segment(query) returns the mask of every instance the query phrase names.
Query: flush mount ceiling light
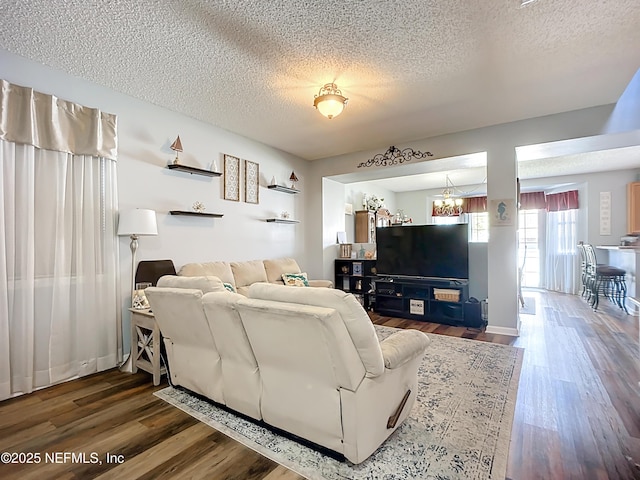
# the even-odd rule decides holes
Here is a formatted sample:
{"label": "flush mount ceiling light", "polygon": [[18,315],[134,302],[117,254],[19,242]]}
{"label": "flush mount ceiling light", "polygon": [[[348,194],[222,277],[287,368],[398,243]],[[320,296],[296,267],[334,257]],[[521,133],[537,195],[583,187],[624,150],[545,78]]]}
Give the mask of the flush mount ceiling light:
{"label": "flush mount ceiling light", "polygon": [[334,83],[327,83],[321,88],[319,92],[314,98],[314,106],[321,114],[329,119],[331,119],[341,114],[348,102],[348,99],[342,95],[342,93]]}

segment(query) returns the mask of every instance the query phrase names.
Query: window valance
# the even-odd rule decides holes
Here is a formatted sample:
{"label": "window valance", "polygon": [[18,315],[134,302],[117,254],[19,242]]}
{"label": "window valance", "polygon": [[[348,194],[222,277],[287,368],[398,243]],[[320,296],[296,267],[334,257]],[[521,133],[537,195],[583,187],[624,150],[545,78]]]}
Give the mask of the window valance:
{"label": "window valance", "polygon": [[520,194],[520,208],[524,210],[539,209],[546,209],[546,204],[545,193],[541,191],[535,192],[525,192]]}
{"label": "window valance", "polygon": [[59,99],[55,96],[37,92],[31,88],[15,85],[1,79],[0,99],[0,139],[16,143],[31,145],[41,149],[64,152],[79,155],[91,155],[115,160],[117,155],[116,116],[67,101]]}
{"label": "window valance", "polygon": [[463,208],[466,213],[478,213],[487,211],[487,196],[480,196],[478,197],[469,197],[463,199]]}
{"label": "window valance", "polygon": [[[574,209],[578,209],[578,190],[570,191],[546,195],[543,191],[520,193],[520,208],[524,210],[539,209],[545,209],[548,211],[558,211]],[[487,196],[479,196],[477,197],[467,197],[462,199],[463,201],[462,209],[464,213],[478,213],[487,211]],[[433,216],[437,216],[435,207],[434,205]]]}
{"label": "window valance", "polygon": [[569,210],[579,208],[578,199],[578,191],[575,190],[570,191],[546,195],[546,208],[549,212]]}

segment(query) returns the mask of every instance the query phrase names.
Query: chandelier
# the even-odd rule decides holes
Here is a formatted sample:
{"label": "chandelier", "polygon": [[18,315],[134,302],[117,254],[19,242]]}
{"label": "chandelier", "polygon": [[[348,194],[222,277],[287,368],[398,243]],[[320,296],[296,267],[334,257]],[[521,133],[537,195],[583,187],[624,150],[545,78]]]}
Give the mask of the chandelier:
{"label": "chandelier", "polygon": [[329,119],[331,119],[341,114],[348,102],[347,98],[343,96],[341,91],[340,91],[335,83],[327,83],[320,89],[318,94],[314,98],[314,106],[321,114]]}
{"label": "chandelier", "polygon": [[453,197],[453,185],[450,181],[448,175],[446,177],[446,186],[442,193],[443,200],[435,200],[433,203],[433,214],[436,216],[457,216],[463,213],[463,199]]}

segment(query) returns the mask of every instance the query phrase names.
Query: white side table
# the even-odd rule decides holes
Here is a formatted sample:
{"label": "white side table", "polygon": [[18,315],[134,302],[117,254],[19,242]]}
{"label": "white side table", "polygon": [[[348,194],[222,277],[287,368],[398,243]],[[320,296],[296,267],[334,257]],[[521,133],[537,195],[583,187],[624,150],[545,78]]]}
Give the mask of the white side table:
{"label": "white side table", "polygon": [[139,368],[153,375],[153,384],[156,386],[160,384],[161,375],[166,373],[166,369],[161,367],[161,337],[159,328],[155,320],[154,314],[148,310],[141,310],[130,308],[131,316],[131,340],[132,372],[136,373]]}

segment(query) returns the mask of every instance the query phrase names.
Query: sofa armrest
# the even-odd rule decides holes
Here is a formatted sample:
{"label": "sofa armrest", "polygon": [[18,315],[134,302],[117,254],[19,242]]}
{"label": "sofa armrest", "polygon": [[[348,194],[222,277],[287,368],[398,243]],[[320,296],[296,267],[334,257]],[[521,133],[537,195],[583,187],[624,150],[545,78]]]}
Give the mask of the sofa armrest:
{"label": "sofa armrest", "polygon": [[308,280],[308,283],[310,287],[318,287],[333,288],[333,282],[330,280]]}
{"label": "sofa armrest", "polygon": [[410,329],[397,332],[388,337],[380,343],[384,361],[385,368],[390,369],[394,369],[400,367],[409,361],[422,355],[430,342],[429,338],[422,332],[414,329]]}

